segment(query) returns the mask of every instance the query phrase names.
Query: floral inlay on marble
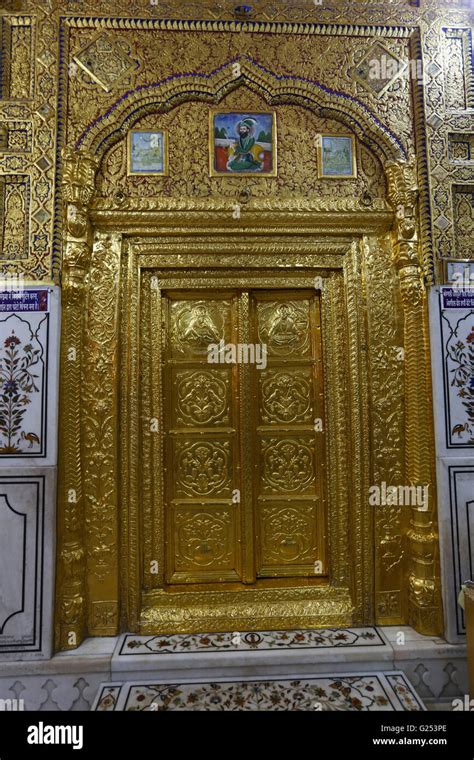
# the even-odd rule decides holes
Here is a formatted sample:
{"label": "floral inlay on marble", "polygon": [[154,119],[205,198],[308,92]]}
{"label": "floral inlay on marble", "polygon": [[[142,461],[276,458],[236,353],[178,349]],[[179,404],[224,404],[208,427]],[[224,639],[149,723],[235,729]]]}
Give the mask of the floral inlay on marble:
{"label": "floral inlay on marble", "polygon": [[93,709],[100,711],[324,711],[423,711],[425,707],[402,671],[384,673],[327,674],[320,676],[291,679],[274,679],[243,681],[219,681],[195,683],[162,684],[150,682],[140,683],[102,684]]}
{"label": "floral inlay on marble", "polygon": [[449,337],[446,342],[445,365],[445,375],[448,379],[449,387],[447,391],[450,416],[450,427],[449,432],[452,445],[474,446],[474,313],[472,312],[461,318],[455,313],[448,316],[445,311],[443,315],[443,333],[449,328]]}
{"label": "floral inlay on marble", "polygon": [[136,655],[192,653],[231,651],[320,648],[366,646],[387,646],[375,627],[364,628],[324,629],[288,631],[283,630],[279,631],[229,632],[221,633],[181,634],[154,636],[139,636],[127,634],[124,638],[118,655]]}
{"label": "floral inlay on marble", "polygon": [[31,334],[32,342],[23,340],[12,329],[10,335],[4,339],[0,352],[0,380],[1,384],[0,397],[0,454],[18,453],[25,447],[37,449],[42,444],[37,430],[25,428],[25,415],[28,405],[32,403],[32,396],[40,391],[39,383],[42,376],[42,348],[36,339]]}

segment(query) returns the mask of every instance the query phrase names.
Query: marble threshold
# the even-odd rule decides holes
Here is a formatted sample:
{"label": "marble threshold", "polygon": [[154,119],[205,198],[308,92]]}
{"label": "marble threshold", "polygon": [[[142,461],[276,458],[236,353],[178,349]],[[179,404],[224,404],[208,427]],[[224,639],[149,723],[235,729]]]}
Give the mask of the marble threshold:
{"label": "marble threshold", "polygon": [[[165,646],[166,654],[160,652],[160,641],[171,637],[148,637],[126,634],[116,637],[101,637],[88,639],[76,650],[59,653],[49,660],[0,662],[0,699],[20,695],[23,688],[32,692],[31,709],[47,709],[39,705],[49,705],[48,709],[89,709],[102,682],[135,682],[152,678],[164,684],[179,680],[202,682],[210,680],[273,677],[306,677],[338,673],[403,671],[428,708],[450,709],[452,700],[467,693],[467,673],[466,648],[464,644],[448,644],[443,638],[422,636],[407,626],[373,628],[377,635],[367,642],[360,635],[356,644],[336,640],[335,645],[313,646],[313,642],[304,641],[302,646],[286,647],[280,642],[276,648],[259,649],[251,637],[249,646],[245,645],[245,633],[237,634],[243,638],[234,649],[212,650],[197,647]],[[158,651],[135,652],[147,648],[151,639],[156,639],[151,646]],[[72,699],[70,692],[74,686],[76,701]],[[358,629],[344,629],[356,634]],[[201,634],[206,638],[217,634]],[[296,632],[292,631],[288,635],[294,638]],[[131,641],[136,643],[131,647],[127,646]]]}

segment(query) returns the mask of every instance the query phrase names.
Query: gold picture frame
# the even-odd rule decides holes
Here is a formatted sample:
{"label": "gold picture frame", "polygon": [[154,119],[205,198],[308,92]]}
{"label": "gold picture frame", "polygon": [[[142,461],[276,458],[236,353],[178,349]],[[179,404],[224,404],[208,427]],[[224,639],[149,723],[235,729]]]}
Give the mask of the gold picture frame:
{"label": "gold picture frame", "polygon": [[[127,176],[168,176],[169,172],[168,142],[168,131],[163,129],[133,129],[128,132],[127,143]],[[140,158],[134,155],[134,143],[135,137],[140,135],[160,136],[161,144],[162,161],[161,162],[162,168],[140,168],[139,162]],[[155,148],[160,147],[151,145],[150,148]]]}
{"label": "gold picture frame", "polygon": [[[355,135],[348,133],[322,133],[318,135],[317,146],[317,162],[318,178],[323,179],[352,179],[357,178],[357,167],[356,146]],[[350,155],[345,165],[349,171],[342,171],[338,172],[332,171],[325,171],[325,165],[328,164],[328,160],[325,156],[325,141],[335,141],[337,140],[349,140],[350,148]]]}
{"label": "gold picture frame", "polygon": [[[209,173],[211,177],[239,176],[250,177],[277,177],[277,123],[275,111],[260,111],[210,110],[209,115]],[[233,138],[227,135],[220,137],[216,137],[216,128],[227,130],[233,128],[246,119],[256,121],[254,128],[256,135],[254,145],[250,147],[249,154],[252,150],[250,161],[258,163],[261,157],[257,155],[256,145],[265,146],[270,145],[270,148],[264,147],[261,163],[265,166],[271,159],[271,168],[267,170],[234,170],[226,168],[231,158],[222,151],[216,154],[216,148],[230,148],[224,143],[237,142],[235,134]],[[270,142],[258,141],[265,128],[267,137],[269,126],[271,130]],[[221,126],[216,125],[217,117],[221,117]],[[220,140],[222,144],[216,146],[216,140]],[[226,160],[225,168],[217,169],[218,165],[224,166]],[[260,124],[257,117],[265,117],[260,119]]]}

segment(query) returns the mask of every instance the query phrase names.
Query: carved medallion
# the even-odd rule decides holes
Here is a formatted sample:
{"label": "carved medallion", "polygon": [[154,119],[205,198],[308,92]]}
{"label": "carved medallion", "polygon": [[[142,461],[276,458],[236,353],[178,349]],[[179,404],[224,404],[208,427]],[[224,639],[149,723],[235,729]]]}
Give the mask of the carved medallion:
{"label": "carved medallion", "polygon": [[74,57],[74,61],[96,82],[107,92],[111,91],[115,85],[135,68],[135,63],[125,51],[106,34],[102,34],[82,50]]}
{"label": "carved medallion", "polygon": [[310,505],[300,505],[296,507],[284,507],[269,505],[262,508],[261,519],[263,537],[262,548],[263,560],[264,564],[291,563],[309,561],[316,555],[316,550],[314,536],[314,507]]}
{"label": "carved medallion", "polygon": [[223,511],[215,512],[209,510],[205,512],[179,512],[176,519],[177,529],[176,560],[177,569],[184,569],[192,565],[198,565],[202,567],[216,567],[229,566],[232,558],[232,554],[230,537],[231,515]]}
{"label": "carved medallion", "polygon": [[267,423],[300,423],[312,421],[311,388],[311,378],[308,370],[294,371],[269,370],[261,381],[262,420]]}
{"label": "carved medallion", "polygon": [[178,355],[196,356],[205,357],[209,344],[218,344],[221,339],[225,340],[225,319],[230,310],[230,302],[200,301],[180,301],[172,304],[171,311],[171,340],[174,352]]}
{"label": "carved medallion", "polygon": [[309,490],[314,481],[314,460],[312,448],[312,441],[303,439],[269,439],[262,442],[263,456],[263,490],[284,493],[301,492]]}
{"label": "carved medallion", "polygon": [[284,356],[296,356],[300,357],[308,354],[310,347],[309,318],[309,301],[280,302],[262,302],[258,304],[258,327],[259,341],[267,345],[269,354]]}
{"label": "carved medallion", "polygon": [[218,422],[227,424],[229,420],[228,405],[228,376],[227,372],[205,371],[183,371],[176,374],[177,393],[177,403],[178,411],[176,423],[187,426],[199,426]]}
{"label": "carved medallion", "polygon": [[184,494],[192,496],[218,495],[229,486],[229,475],[230,447],[227,441],[218,442],[196,441],[194,442],[186,442],[179,447],[177,455],[177,483],[176,488],[179,495]]}

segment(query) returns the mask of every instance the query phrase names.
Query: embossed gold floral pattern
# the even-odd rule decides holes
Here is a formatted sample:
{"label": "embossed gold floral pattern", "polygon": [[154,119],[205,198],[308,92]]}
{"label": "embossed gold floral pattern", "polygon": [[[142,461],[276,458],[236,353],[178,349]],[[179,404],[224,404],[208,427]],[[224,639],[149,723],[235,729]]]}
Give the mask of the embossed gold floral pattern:
{"label": "embossed gold floral pattern", "polygon": [[264,505],[261,511],[262,537],[262,560],[265,565],[285,563],[298,564],[308,564],[313,562],[318,550],[315,526],[315,510],[314,505],[308,504],[304,505],[296,504],[292,507],[277,505]]}
{"label": "embossed gold floral pattern", "polygon": [[457,254],[459,258],[464,258],[469,259],[472,255],[474,236],[474,184],[470,186],[458,186],[453,188],[454,200],[454,221],[456,232],[456,238]]}
{"label": "embossed gold floral pattern", "polygon": [[101,85],[106,92],[110,91],[117,82],[134,67],[134,63],[124,51],[105,34],[102,34],[75,56],[75,59],[92,78]]}
{"label": "embossed gold floral pattern", "polygon": [[[245,186],[252,189],[252,197],[264,198],[273,194],[288,200],[294,194],[319,198],[330,198],[336,191],[343,199],[352,196],[359,198],[368,192],[373,200],[385,201],[386,185],[381,163],[370,149],[357,142],[358,177],[354,179],[324,181],[318,178],[315,149],[316,135],[321,132],[337,132],[342,127],[335,119],[317,117],[309,112],[289,105],[276,105],[279,155],[278,176],[274,178],[247,177]],[[172,137],[169,147],[171,172],[169,177],[128,177],[126,163],[126,139],[109,148],[104,157],[98,179],[98,195],[113,198],[119,182],[129,197],[152,197],[158,193],[168,197],[219,196],[235,198],[241,188],[242,180],[235,177],[208,177],[208,141],[190,141],[186,124],[202,124],[208,117],[209,108],[205,103],[194,102],[179,105],[171,111],[159,115],[160,128],[167,129]],[[269,110],[266,101],[250,90],[241,87],[227,95],[219,105],[223,110]],[[157,128],[157,116],[145,116],[134,124],[134,128]]]}
{"label": "embossed gold floral pattern", "polygon": [[[318,80],[324,88],[334,87],[372,111],[384,129],[391,129],[408,155],[414,150],[414,120],[417,124],[418,179],[429,176],[433,192],[430,200],[434,219],[442,212],[452,224],[444,231],[434,225],[433,234],[441,257],[454,253],[454,215],[450,182],[473,184],[469,167],[448,166],[445,151],[447,129],[468,132],[470,127],[466,113],[452,113],[445,119],[446,91],[443,72],[431,76],[425,89],[425,116],[438,119],[425,135],[424,116],[417,98],[411,99],[414,83],[402,78],[379,100],[348,74],[362,59],[377,38],[403,60],[422,54],[426,63],[442,59],[442,24],[466,25],[462,10],[446,8],[441,19],[436,5],[428,0],[419,8],[410,7],[404,2],[361,4],[343,3],[334,8],[314,8],[314,4],[297,2],[272,7],[262,2],[258,9],[262,21],[284,20],[281,25],[255,26],[254,33],[232,21],[226,32],[220,19],[230,18],[231,4],[224,1],[211,9],[203,3],[202,16],[218,20],[212,30],[193,26],[174,25],[153,26],[153,21],[166,14],[168,18],[192,18],[196,6],[187,1],[178,5],[168,2],[158,8],[139,0],[117,0],[114,6],[102,0],[98,6],[105,17],[80,18],[89,5],[71,2],[71,16],[61,20],[62,47],[57,44],[60,23],[58,6],[26,0],[24,7],[38,16],[37,50],[30,47],[30,60],[35,61],[37,86],[34,107],[28,103],[6,103],[0,106],[2,119],[24,119],[34,124],[34,154],[31,166],[35,181],[39,171],[49,187],[39,184],[42,201],[32,193],[32,214],[41,208],[50,218],[32,221],[31,254],[24,269],[42,278],[49,276],[52,230],[61,231],[61,217],[51,218],[54,202],[60,208],[54,193],[55,158],[54,149],[57,134],[59,149],[65,141],[72,144],[87,124],[108,122],[109,131],[116,128],[114,104],[124,95],[128,84],[125,78],[117,82],[115,91],[109,95],[85,76],[68,75],[70,56],[81,50],[106,28],[115,42],[123,45],[123,50],[135,49],[141,66],[133,86],[153,85],[173,73],[208,76],[211,71],[244,54],[255,58],[267,83],[271,73],[290,83],[293,76]],[[195,222],[217,228],[216,205],[235,200],[241,189],[237,178],[211,180],[206,174],[207,139],[197,129],[210,103],[183,102],[190,94],[183,91],[166,114],[149,104],[140,116],[139,125],[171,124],[176,140],[173,177],[152,183],[148,178],[122,186],[123,141],[109,146],[101,170],[98,187],[104,203],[100,223],[126,228],[134,212],[134,222],[149,236],[158,229],[151,217],[159,204],[170,203],[169,216],[192,238],[198,255],[210,260],[209,249],[214,251],[215,261],[220,262],[220,242],[197,238]],[[271,180],[250,178],[254,210],[267,212],[269,240],[248,243],[241,251],[242,232],[234,235],[234,253],[243,258],[253,251],[252,259],[268,262],[270,252],[278,266],[285,266],[290,256],[273,242],[280,233],[272,202],[276,199],[283,213],[285,199],[294,213],[293,234],[298,228],[298,214],[305,206],[311,211],[341,211],[340,218],[328,220],[323,234],[335,244],[343,229],[349,238],[355,231],[354,211],[366,207],[365,222],[374,230],[377,224],[370,210],[385,207],[385,182],[380,161],[365,143],[358,145],[361,183],[316,183],[311,159],[314,134],[330,125],[346,129],[343,113],[338,122],[315,108],[300,108],[307,94],[304,90],[301,100],[280,97],[273,105],[277,110],[280,143],[284,149],[280,154],[280,177]],[[335,433],[328,445],[332,467],[341,458],[351,462],[355,481],[363,480],[364,465],[356,447],[344,443],[355,429],[355,441],[367,441],[369,419],[348,410],[365,406],[363,363],[357,364],[357,346],[366,340],[362,319],[366,302],[357,300],[353,292],[361,288],[357,263],[344,269],[344,281],[352,295],[348,296],[344,289],[331,283],[323,295],[325,306],[325,369],[331,388],[341,385],[345,391],[334,395],[328,406],[328,424]],[[72,621],[82,621],[85,598],[80,585],[84,566],[80,533],[67,538],[66,547],[60,550],[70,589],[58,604],[64,632]],[[66,262],[73,272],[67,275],[67,307],[75,312],[65,316],[64,332],[80,341],[82,276],[77,269],[87,269],[87,245],[68,242],[65,248]],[[333,481],[332,509],[337,516],[332,525],[342,552],[348,530],[368,541],[368,526],[360,510],[351,522],[337,503],[346,504],[347,488],[343,480]],[[237,614],[254,622],[259,614],[284,618],[283,605],[297,615],[305,615],[306,596],[292,592],[266,601],[265,613],[249,595]],[[232,107],[256,108],[260,104],[268,105],[263,97],[237,81],[234,90],[215,90],[210,100]],[[72,462],[65,465],[74,482],[80,467],[77,432],[78,410],[73,398],[71,410],[65,409],[65,446],[73,450]],[[319,609],[312,608],[313,619],[329,621],[344,613],[351,620],[353,605],[346,597],[342,601],[329,593],[321,596]],[[399,388],[369,382],[377,402],[379,440],[390,409],[397,407],[392,396]],[[143,613],[142,624],[163,628],[168,625],[186,624],[173,607],[168,609],[150,604]],[[380,524],[380,535],[387,535],[383,560],[396,579],[400,564],[394,556],[399,527],[396,516],[392,524]],[[406,340],[412,348],[409,365],[411,378],[416,377],[416,364],[425,366],[426,346],[416,334],[416,320],[412,316]],[[138,444],[137,423],[146,425],[135,406],[128,416],[132,437],[124,427],[122,463],[133,459],[133,446]],[[423,289],[412,270],[404,282],[402,295],[416,307],[423,300]],[[425,274],[430,275],[430,221],[426,203],[423,207],[423,263]],[[60,502],[60,532],[62,541],[63,521],[73,530],[82,524],[80,509],[69,510]],[[201,596],[197,620],[215,622],[212,603],[219,605],[218,597]],[[370,604],[356,572],[354,604],[358,615],[367,614]],[[138,524],[134,520],[137,498],[133,477],[131,490],[126,490],[130,514],[130,547],[133,543]],[[29,158],[8,155],[1,157],[2,171],[18,172],[28,165]],[[398,616],[396,588],[382,587],[379,604]],[[414,599],[430,598],[431,580],[424,584],[414,577],[410,586]],[[393,443],[400,430],[398,426],[378,464],[380,474],[394,460]],[[372,310],[372,324],[383,315],[377,307],[377,274],[367,306],[368,314]],[[346,580],[350,568],[335,555],[332,571],[338,582]],[[138,291],[135,282],[128,287],[124,301],[135,315]],[[371,327],[373,367],[378,366],[380,333]],[[347,314],[351,327],[344,354],[336,342],[344,331]],[[127,559],[131,580],[138,585],[135,563],[139,564],[133,549]],[[184,343],[178,358],[192,357],[199,340],[194,337],[194,346]],[[422,610],[416,625],[436,627],[436,621]],[[419,456],[410,443],[406,461],[426,459],[425,449]],[[179,268],[186,244],[177,242],[175,264]],[[129,341],[128,356],[132,356],[138,331],[123,339]],[[145,474],[147,494],[152,493],[154,472]],[[81,381],[75,376],[65,384],[67,394]],[[153,319],[149,332],[158,331],[160,324],[150,306]],[[200,209],[193,205],[197,197],[209,202],[209,207]],[[124,602],[126,610],[134,593],[127,585]],[[192,144],[188,123],[195,125],[198,139]],[[131,400],[134,404],[139,394],[133,376]],[[423,145],[427,138],[431,161],[425,161]],[[410,441],[414,440],[416,412],[410,424]],[[298,247],[300,257],[293,266],[300,266],[307,253]],[[57,121],[56,106],[62,102],[61,123]],[[308,22],[305,27],[285,23],[290,20]],[[331,255],[323,252],[320,261],[329,264]],[[150,401],[146,407],[149,417],[156,413]],[[143,366],[149,370],[154,361],[143,358]],[[420,48],[412,46],[420,28]],[[58,277],[58,253],[56,249],[54,273]],[[127,523],[123,528],[124,546],[128,540]],[[393,283],[386,282],[383,287],[393,294]],[[138,626],[137,617],[128,617],[131,626]],[[130,217],[120,216],[120,209],[131,211]],[[61,61],[56,58],[60,50],[66,53]],[[130,196],[143,203],[134,207]],[[366,579],[367,564],[359,574]],[[78,638],[85,627],[77,624]],[[385,261],[391,258],[388,242]],[[107,15],[121,13],[121,20]],[[391,331],[394,317],[386,322]],[[415,410],[410,400],[410,415]]]}
{"label": "embossed gold floral pattern", "polygon": [[230,487],[229,474],[229,445],[226,441],[221,444],[201,441],[195,443],[182,443],[178,448],[176,459],[177,468],[176,473],[177,484],[176,491],[177,495],[206,496],[213,496],[222,495],[222,492]]}
{"label": "embossed gold floral pattern", "polygon": [[[117,97],[121,97],[128,88],[153,84],[168,77],[171,72],[205,74],[228,61],[248,55],[281,77],[302,76],[358,98],[364,106],[373,109],[380,121],[394,130],[410,155],[414,146],[413,124],[415,120],[420,147],[427,138],[430,161],[419,147],[419,178],[429,176],[432,194],[423,203],[424,256],[432,257],[431,234],[440,257],[456,255],[454,227],[430,229],[429,206],[433,220],[442,214],[453,221],[453,198],[448,184],[472,181],[472,173],[450,165],[445,148],[449,130],[470,131],[469,115],[465,110],[473,96],[468,52],[473,42],[466,1],[441,8],[435,0],[427,0],[417,5],[405,1],[364,3],[342,2],[333,7],[316,7],[305,0],[283,4],[255,4],[252,31],[234,19],[232,2],[200,2],[199,16],[210,21],[196,24],[196,3],[167,1],[155,5],[146,0],[82,2],[70,0],[71,14],[64,14],[60,3],[24,0],[21,14],[8,14],[3,18],[5,59],[3,72],[4,98],[0,118],[25,118],[34,127],[35,141],[31,163],[10,153],[0,159],[2,171],[30,171],[32,182],[40,177],[49,184],[50,197],[43,207],[34,199],[33,214],[41,208],[45,213],[32,223],[32,243],[22,271],[37,279],[49,279],[53,259],[53,277],[59,278],[60,253],[58,243],[60,217],[53,219],[54,204],[60,208],[54,192],[55,134],[61,144],[72,143],[85,124],[102,119]],[[412,109],[410,91],[417,88],[412,76],[402,76],[379,100],[349,75],[377,41],[405,62],[423,57],[424,67],[429,72],[422,108],[417,98]],[[73,58],[104,33],[124,55],[141,63],[138,75],[117,80],[109,94],[80,69],[69,68]],[[304,135],[295,142],[293,153],[305,161],[311,144]],[[181,145],[188,130],[178,118],[176,129]],[[58,228],[53,258],[51,254],[54,223]],[[347,182],[339,189],[350,197],[353,187]],[[203,177],[196,184],[188,176],[188,187],[203,187]],[[306,182],[304,173],[295,172],[295,182]],[[433,120],[434,129],[425,129],[424,119]],[[64,103],[58,127],[57,103]],[[316,128],[324,128],[326,120],[320,117]],[[173,114],[160,114],[160,119],[167,120]],[[325,185],[318,185],[315,191],[324,192]],[[157,116],[150,116],[153,126]],[[289,166],[296,166],[292,156]],[[33,107],[27,99],[34,97]]]}
{"label": "embossed gold floral pattern", "polygon": [[165,348],[164,397],[171,402],[165,416],[164,466],[167,473],[164,490],[164,524],[168,538],[166,580],[171,583],[188,583],[217,580],[238,580],[240,571],[240,555],[237,542],[240,505],[231,501],[232,491],[239,486],[235,474],[236,432],[232,426],[235,422],[235,402],[233,389],[236,368],[208,363],[208,346],[232,338],[236,304],[228,296],[219,298],[208,292],[196,297],[190,292],[187,298],[170,291],[163,300],[162,315],[164,328],[163,343]]}
{"label": "embossed gold floral pattern", "polygon": [[207,372],[203,371],[184,371],[176,373],[178,413],[176,417],[178,424],[194,426],[207,425],[214,423],[229,423],[228,402],[228,373]]}
{"label": "embossed gold floral pattern", "polygon": [[305,493],[312,488],[315,476],[314,472],[312,444],[304,439],[286,439],[281,440],[273,439],[262,441],[263,463],[264,467],[263,474],[263,491],[271,493]]}
{"label": "embossed gold floral pattern", "polygon": [[182,510],[179,511],[176,519],[177,535],[176,550],[177,548],[176,565],[177,571],[186,570],[193,566],[219,568],[232,568],[231,560],[233,551],[231,531],[231,515],[229,511],[215,509],[193,513]]}
{"label": "embossed gold floral pattern", "polygon": [[309,371],[297,371],[290,372],[283,370],[270,370],[264,373],[261,379],[261,395],[262,403],[261,418],[264,423],[279,423],[312,422],[313,417],[312,410],[312,393],[311,389],[312,381]]}

